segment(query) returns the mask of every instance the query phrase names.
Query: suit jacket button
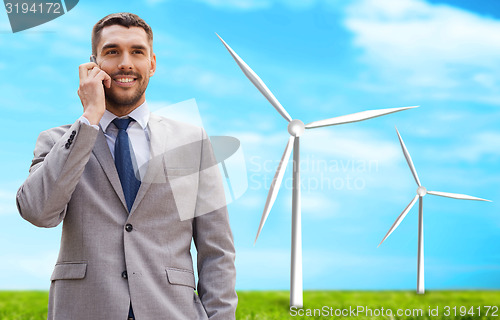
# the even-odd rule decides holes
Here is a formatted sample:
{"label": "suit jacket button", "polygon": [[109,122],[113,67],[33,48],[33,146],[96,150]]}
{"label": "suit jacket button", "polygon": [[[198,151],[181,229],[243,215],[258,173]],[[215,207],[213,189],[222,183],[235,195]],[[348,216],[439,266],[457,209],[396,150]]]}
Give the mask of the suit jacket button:
{"label": "suit jacket button", "polygon": [[127,279],[128,277],[127,271],[123,271],[121,275],[123,279]]}
{"label": "suit jacket button", "polygon": [[126,224],[125,229],[127,232],[131,232],[133,230],[133,226],[130,224]]}
{"label": "suit jacket button", "polygon": [[65,145],[65,148],[68,149],[70,148],[70,144],[68,141]]}

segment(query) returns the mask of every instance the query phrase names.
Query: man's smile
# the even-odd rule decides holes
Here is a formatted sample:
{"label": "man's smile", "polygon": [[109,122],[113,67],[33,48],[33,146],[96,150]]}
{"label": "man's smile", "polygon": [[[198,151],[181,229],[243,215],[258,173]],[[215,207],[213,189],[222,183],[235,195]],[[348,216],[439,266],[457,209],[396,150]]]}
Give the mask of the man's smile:
{"label": "man's smile", "polygon": [[137,81],[137,78],[132,76],[117,76],[113,78],[113,80],[118,86],[123,87],[130,87],[134,85]]}

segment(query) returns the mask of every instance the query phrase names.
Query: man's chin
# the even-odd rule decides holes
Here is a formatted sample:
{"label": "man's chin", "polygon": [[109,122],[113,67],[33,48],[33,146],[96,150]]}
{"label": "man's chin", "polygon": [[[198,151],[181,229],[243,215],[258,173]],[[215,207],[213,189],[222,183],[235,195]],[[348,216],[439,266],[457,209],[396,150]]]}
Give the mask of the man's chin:
{"label": "man's chin", "polygon": [[137,105],[140,100],[140,96],[139,98],[127,99],[122,99],[124,98],[118,99],[108,98],[106,99],[106,103],[113,106],[114,108],[119,109],[127,109],[136,105]]}
{"label": "man's chin", "polygon": [[122,95],[118,96],[114,94],[107,94],[106,97],[106,102],[116,107],[117,108],[128,108],[135,105],[141,100],[142,94],[135,94],[130,96],[126,96]]}

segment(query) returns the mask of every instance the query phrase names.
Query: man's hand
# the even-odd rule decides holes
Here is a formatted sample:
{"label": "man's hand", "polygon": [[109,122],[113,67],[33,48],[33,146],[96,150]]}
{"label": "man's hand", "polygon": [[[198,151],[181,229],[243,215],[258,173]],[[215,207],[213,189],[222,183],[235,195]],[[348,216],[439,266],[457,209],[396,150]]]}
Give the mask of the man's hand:
{"label": "man's hand", "polygon": [[97,64],[90,62],[79,65],[79,70],[80,86],[79,84],[78,94],[82,103],[84,111],[83,115],[92,125],[97,125],[102,117],[106,108],[105,101],[105,96],[104,85],[110,89],[111,83],[111,77],[105,72],[99,68]]}

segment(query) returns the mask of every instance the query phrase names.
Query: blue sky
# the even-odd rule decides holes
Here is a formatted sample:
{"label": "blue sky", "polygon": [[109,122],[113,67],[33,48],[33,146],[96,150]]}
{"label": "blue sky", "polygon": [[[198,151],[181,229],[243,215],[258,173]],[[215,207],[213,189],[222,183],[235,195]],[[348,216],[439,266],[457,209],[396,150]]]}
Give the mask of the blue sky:
{"label": "blue sky", "polygon": [[417,222],[418,210],[415,206],[397,230],[377,249],[378,243],[415,194],[416,186],[401,151],[394,126],[398,127],[415,164],[422,184],[431,190],[468,194],[494,200],[490,203],[425,196],[424,203],[426,289],[500,288],[500,218],[498,209],[500,177],[500,7],[488,1],[361,0],[357,1],[226,0],[152,0],[144,1],[83,1],[62,17],[24,32],[12,34],[5,11],[0,13],[0,73],[0,107],[6,120],[0,128],[3,172],[0,185],[0,289],[48,289],[50,273],[56,260],[61,229],[39,229],[20,219],[15,206],[15,192],[26,177],[38,132],[52,127],[74,122],[83,111],[77,95],[78,65],[89,60],[91,26],[110,12],[129,11],[140,15],[153,27],[158,67],[147,91],[147,101],[157,108],[195,97],[205,126],[210,135],[229,135],[240,139],[247,166],[248,191],[229,207],[237,254],[237,289],[289,289],[291,209],[291,169],[286,170],[284,184],[256,245],[252,246],[271,180],[288,138],[285,121],[247,80],[215,35],[215,31],[242,57],[265,82],[292,117],[308,122],[365,110],[418,105],[422,107],[359,123],[308,130],[301,140],[303,167],[302,215],[304,289],[414,289],[416,285]]}

